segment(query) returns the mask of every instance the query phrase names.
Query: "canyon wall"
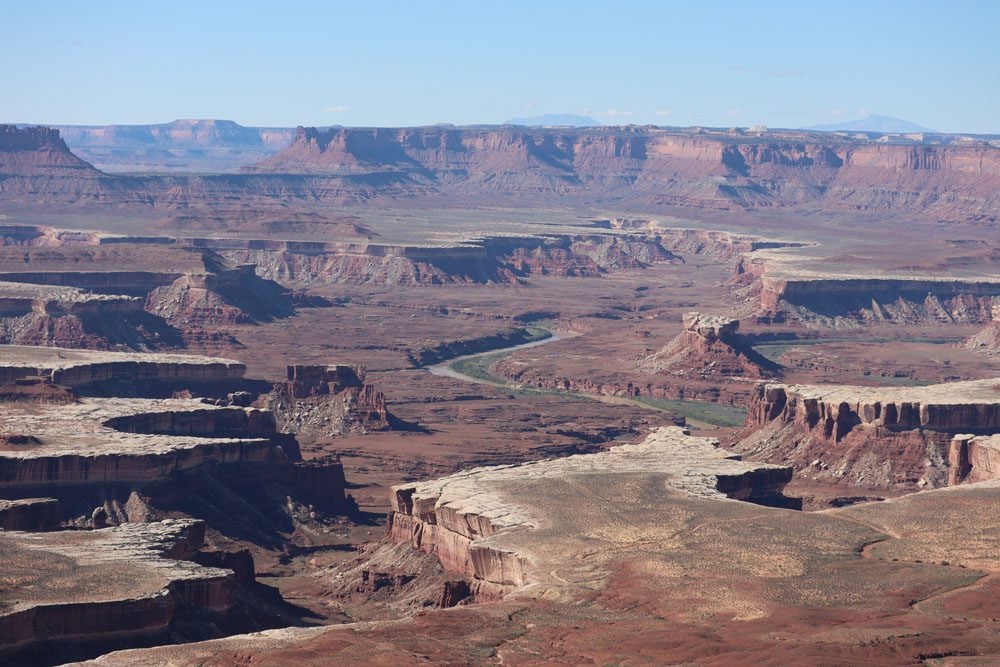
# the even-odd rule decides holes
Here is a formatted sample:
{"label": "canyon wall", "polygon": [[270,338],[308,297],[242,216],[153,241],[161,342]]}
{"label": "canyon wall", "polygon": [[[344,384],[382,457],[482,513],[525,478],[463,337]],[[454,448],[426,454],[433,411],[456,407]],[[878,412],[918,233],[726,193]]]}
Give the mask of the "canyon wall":
{"label": "canyon wall", "polygon": [[435,554],[445,571],[465,577],[477,599],[498,599],[545,576],[536,570],[532,552],[499,545],[497,539],[508,538],[520,531],[551,528],[550,508],[520,501],[517,492],[518,485],[536,483],[549,487],[587,475],[626,479],[633,474],[661,474],[670,490],[694,496],[737,499],[770,504],[781,498],[782,489],[791,479],[790,467],[744,462],[720,449],[717,439],[691,437],[688,431],[675,427],[658,428],[640,444],[615,447],[607,451],[517,465],[477,468],[436,480],[395,486],[392,490],[388,534],[392,541],[411,544],[418,551]]}
{"label": "canyon wall", "polygon": [[1000,432],[1000,383],[995,379],[917,387],[860,387],[841,385],[797,385],[759,384],[751,399],[745,428],[735,445],[738,450],[763,460],[786,462],[820,479],[835,479],[870,488],[908,488],[946,485],[949,477],[949,453],[953,436],[963,433],[988,435]]}
{"label": "canyon wall", "polygon": [[[6,200],[49,201],[67,204],[105,203],[170,208],[204,204],[218,205],[242,196],[271,201],[276,197],[306,202],[354,204],[393,199],[440,201],[444,195],[489,204],[520,205],[555,199],[582,205],[625,196],[648,211],[685,207],[713,209],[795,207],[822,204],[825,209],[858,213],[917,212],[947,221],[996,221],[1000,210],[1000,150],[988,142],[961,141],[921,144],[897,136],[884,143],[806,131],[764,132],[626,127],[573,129],[512,127],[460,128],[451,127],[299,129],[290,147],[245,169],[243,174],[189,175],[105,176],[74,156],[51,130],[4,128],[0,152],[6,154],[8,178],[0,181],[0,197]],[[65,178],[65,166],[79,171],[78,178]],[[39,177],[56,170],[60,177],[46,180]]]}
{"label": "canyon wall", "polygon": [[983,482],[989,480],[1000,479],[1000,435],[984,436],[974,436],[967,434],[956,435],[951,444],[949,454],[949,464],[950,468],[949,485]]}

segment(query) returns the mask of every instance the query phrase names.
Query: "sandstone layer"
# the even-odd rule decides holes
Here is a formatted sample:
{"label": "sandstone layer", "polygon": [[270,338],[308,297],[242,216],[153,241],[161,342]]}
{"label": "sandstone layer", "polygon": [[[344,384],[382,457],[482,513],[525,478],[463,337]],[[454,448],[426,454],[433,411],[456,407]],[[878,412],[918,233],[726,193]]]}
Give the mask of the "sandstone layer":
{"label": "sandstone layer", "polygon": [[157,523],[130,524],[101,530],[34,533],[0,532],[0,557],[7,580],[13,584],[0,591],[0,655],[12,660],[28,658],[30,650],[46,643],[85,641],[97,644],[112,639],[120,643],[142,637],[165,635],[172,621],[186,607],[223,611],[231,606],[236,582],[232,570],[201,566],[189,560],[204,544],[205,524],[188,520],[170,520]]}
{"label": "sandstone layer", "polygon": [[944,486],[948,481],[949,448],[953,436],[964,433],[989,435],[1000,431],[1000,381],[990,379],[916,387],[868,387],[837,385],[797,385],[759,384],[753,396],[743,437],[736,445],[739,450],[765,460],[786,462],[817,477],[845,481],[865,487],[886,488],[914,488],[918,485]]}
{"label": "sandstone layer", "polygon": [[537,508],[510,502],[507,494],[512,484],[523,482],[570,486],[577,476],[595,475],[628,477],[640,472],[660,476],[668,487],[695,496],[731,498],[761,502],[776,502],[791,476],[790,468],[766,464],[747,464],[719,449],[717,439],[691,437],[688,432],[675,426],[658,429],[640,444],[619,446],[603,452],[512,466],[473,469],[434,481],[393,487],[389,535],[394,542],[409,542],[417,549],[437,556],[445,570],[468,578],[479,597],[497,597],[533,583],[545,576],[535,569],[530,552],[520,553],[496,546],[495,536],[537,528],[548,521]]}
{"label": "sandstone layer", "polygon": [[617,127],[576,129],[501,127],[338,128],[327,130],[300,127],[290,147],[246,169],[245,174],[106,176],[70,153],[54,129],[3,127],[0,148],[9,177],[1,181],[0,196],[5,201],[67,205],[106,204],[189,208],[251,197],[271,203],[277,198],[345,204],[402,199],[432,202],[456,196],[484,204],[531,204],[545,199],[585,205],[623,196],[651,211],[685,207],[708,209],[800,207],[822,205],[825,209],[874,214],[902,211],[962,222],[996,221],[999,204],[996,193],[1000,169],[1000,149],[989,142],[962,142],[943,135],[929,141],[897,136],[876,143],[867,137],[796,131],[751,132],[643,127]]}
{"label": "sandstone layer", "polygon": [[949,455],[949,484],[976,483],[1000,478],[1000,434],[988,436],[974,436],[967,434],[958,435],[952,440]]}
{"label": "sandstone layer", "polygon": [[[946,268],[911,271],[881,269],[873,266],[875,260],[868,260],[866,268],[836,267],[838,259],[805,253],[792,255],[782,251],[763,250],[743,255],[736,269],[737,280],[751,285],[759,304],[757,313],[776,320],[790,318],[836,326],[881,323],[970,323],[991,322],[993,309],[1000,308],[1000,275],[988,270],[973,276],[949,275]],[[847,258],[856,263],[858,258]]]}
{"label": "sandstone layer", "polygon": [[229,383],[243,379],[246,365],[236,360],[194,355],[168,354],[139,354],[124,352],[109,352],[49,347],[2,345],[0,349],[0,386],[28,377],[44,378],[51,383],[68,387],[78,387],[91,384],[122,381],[199,383],[204,382]]}
{"label": "sandstone layer", "polygon": [[356,432],[362,433],[390,428],[389,415],[384,395],[372,385],[365,382],[366,372],[363,366],[334,365],[328,366],[294,365],[287,368],[287,382],[276,384],[265,400],[268,409],[274,414],[278,428],[284,432],[317,438],[324,438]]}

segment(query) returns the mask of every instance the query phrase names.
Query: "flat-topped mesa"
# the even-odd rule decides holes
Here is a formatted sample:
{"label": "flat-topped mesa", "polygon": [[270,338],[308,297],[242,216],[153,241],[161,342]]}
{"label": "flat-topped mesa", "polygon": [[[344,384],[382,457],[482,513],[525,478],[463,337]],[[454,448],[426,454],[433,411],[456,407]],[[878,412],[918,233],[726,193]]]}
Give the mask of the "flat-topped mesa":
{"label": "flat-topped mesa", "polygon": [[0,590],[0,660],[35,662],[55,642],[63,643],[56,655],[74,655],[73,648],[109,640],[119,643],[150,636],[167,638],[172,622],[187,613],[226,612],[233,606],[237,581],[233,570],[202,566],[190,560],[203,547],[206,524],[191,520],[169,520],[156,523],[137,523],[99,530],[32,533],[0,531],[0,559],[9,585]]}
{"label": "flat-topped mesa", "polygon": [[654,234],[669,251],[687,255],[704,255],[728,259],[736,259],[757,250],[807,246],[813,244],[806,242],[767,238],[722,230],[673,227],[670,220],[612,218],[608,222],[613,229],[644,231]]}
{"label": "flat-topped mesa", "polygon": [[[38,146],[33,150],[0,152],[0,160],[18,156],[0,186],[0,196],[21,206],[42,202],[192,209],[202,205],[253,197],[259,201],[286,198],[352,206],[400,199],[437,204],[445,197],[456,197],[485,206],[553,203],[594,206],[625,198],[645,210],[668,212],[684,206],[704,209],[817,207],[866,215],[903,212],[951,221],[995,220],[999,208],[1000,148],[987,141],[963,141],[957,135],[934,135],[933,144],[897,135],[883,144],[863,135],[846,136],[804,131],[733,132],[692,128],[612,127],[588,128],[463,127],[299,129],[292,145],[237,174],[158,175],[141,178],[104,175],[60,146]],[[44,132],[35,128],[8,128],[5,133]],[[81,175],[65,178],[66,166],[74,166]]]}
{"label": "flat-topped mesa", "polygon": [[744,437],[735,445],[739,450],[767,460],[789,462],[799,469],[807,469],[819,478],[831,477],[860,485],[880,488],[946,485],[949,476],[948,459],[951,440],[957,434],[966,433],[987,435],[1000,432],[1000,379],[990,379],[916,387],[866,387],[842,385],[800,385],[758,384],[751,399]]}
{"label": "flat-topped mesa", "polygon": [[197,239],[199,247],[211,247],[231,261],[253,263],[265,278],[304,284],[315,283],[396,284],[421,285],[511,283],[535,275],[596,276],[611,271],[643,267],[662,262],[680,262],[680,258],[665,249],[652,234],[557,234],[541,236],[502,236],[477,238],[440,246],[413,246],[366,243],[322,243],[266,240],[254,241]]}
{"label": "flat-topped mesa", "polygon": [[786,501],[781,494],[793,473],[787,466],[742,462],[739,457],[720,449],[717,439],[691,437],[688,431],[677,427],[659,428],[639,444],[619,446],[603,452],[515,465],[477,468],[432,481],[393,486],[388,531],[391,541],[410,544],[419,551],[436,554],[444,570],[469,578],[474,593],[481,598],[498,598],[536,581],[539,573],[534,571],[531,552],[495,547],[494,539],[549,524],[546,508],[519,501],[517,490],[521,484],[576,485],[573,480],[583,475],[625,479],[638,474],[661,475],[668,489],[690,496],[739,499],[768,504]]}
{"label": "flat-topped mesa", "polygon": [[276,384],[266,398],[266,405],[274,414],[280,430],[308,437],[319,437],[389,428],[389,414],[383,393],[365,382],[366,370],[364,366],[338,365],[288,365],[287,370],[287,381]]}
{"label": "flat-topped mesa", "polygon": [[6,385],[26,377],[44,377],[54,384],[74,388],[84,388],[89,385],[119,382],[148,383],[229,383],[243,379],[246,365],[236,360],[194,355],[160,354],[141,354],[122,352],[103,352],[73,349],[7,345],[0,345],[0,385]]}
{"label": "flat-topped mesa", "polygon": [[269,465],[300,460],[297,444],[293,439],[277,434],[271,413],[253,408],[221,407],[190,399],[151,399],[83,398],[72,404],[48,405],[9,403],[0,417],[0,428],[4,433],[23,436],[23,440],[8,439],[0,448],[0,489],[20,493],[41,489],[53,494],[58,486],[75,485],[139,484],[160,480],[171,474],[213,463],[260,463]]}
{"label": "flat-topped mesa", "polygon": [[700,376],[720,378],[752,378],[773,377],[779,374],[780,367],[754,350],[747,340],[738,333],[739,321],[730,317],[690,312],[683,315],[682,319],[684,330],[656,353],[639,359],[637,363],[640,370],[655,373],[667,372],[676,375],[696,374]]}
{"label": "flat-topped mesa", "polygon": [[889,323],[990,323],[994,309],[1000,307],[1000,276],[987,273],[979,276],[944,277],[929,270],[910,272],[899,270],[876,271],[857,267],[862,258],[850,257],[848,266],[840,267],[836,258],[796,256],[766,250],[743,254],[737,266],[734,282],[752,286],[758,300],[758,313],[771,318],[790,318],[830,325],[849,325]]}
{"label": "flat-topped mesa", "polygon": [[[12,176],[14,181],[19,177],[48,176],[64,177],[68,176],[93,178],[101,174],[96,169],[70,152],[69,148],[61,138],[59,131],[45,127],[25,127],[21,128],[11,125],[0,125],[0,175]],[[4,191],[7,187],[0,187],[0,192]]]}
{"label": "flat-topped mesa", "polygon": [[1000,478],[1000,434],[988,436],[975,436],[968,434],[961,434],[955,436],[951,442],[948,459],[949,463],[949,485],[981,482]]}
{"label": "flat-topped mesa", "polygon": [[9,500],[0,499],[0,530],[7,531],[27,531],[31,532],[55,529],[59,527],[61,520],[59,501],[54,498],[27,498],[23,499]]}

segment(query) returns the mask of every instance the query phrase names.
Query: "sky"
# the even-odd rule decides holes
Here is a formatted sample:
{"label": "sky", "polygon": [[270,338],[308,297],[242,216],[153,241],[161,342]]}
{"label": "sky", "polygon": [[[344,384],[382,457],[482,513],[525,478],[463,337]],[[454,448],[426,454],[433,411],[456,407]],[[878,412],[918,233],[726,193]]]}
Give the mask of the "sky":
{"label": "sky", "polygon": [[587,114],[606,124],[797,127],[855,119],[871,114],[896,116],[943,132],[1000,133],[1000,2],[989,0],[831,2],[827,0],[789,2],[649,1],[426,1],[277,2],[212,0],[156,2],[6,0],[0,7],[0,122],[44,124],[146,124],[182,118],[223,118],[251,126],[341,125],[368,126],[498,123],[511,117],[555,113]]}

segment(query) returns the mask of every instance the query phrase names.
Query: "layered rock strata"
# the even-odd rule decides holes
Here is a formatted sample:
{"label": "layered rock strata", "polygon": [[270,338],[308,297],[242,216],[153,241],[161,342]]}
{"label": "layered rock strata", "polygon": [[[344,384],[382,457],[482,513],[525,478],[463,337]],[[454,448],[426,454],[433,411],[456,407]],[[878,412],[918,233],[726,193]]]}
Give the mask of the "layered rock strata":
{"label": "layered rock strata", "polygon": [[270,413],[252,408],[220,407],[192,399],[150,399],[84,398],[70,405],[9,404],[0,417],[0,430],[6,434],[23,436],[24,440],[12,442],[10,437],[0,448],[0,489],[42,487],[47,485],[137,483],[160,479],[174,473],[210,463],[267,463],[299,458],[295,443],[276,439],[275,423]]}
{"label": "layered rock strata", "polygon": [[948,463],[950,443],[954,435],[964,433],[987,435],[1000,432],[1000,380],[990,379],[917,387],[865,387],[841,385],[797,385],[759,384],[752,397],[747,419],[746,436],[736,445],[740,450],[766,460],[787,462],[818,477],[832,478],[864,486],[885,488],[946,485],[949,477]]}
{"label": "layered rock strata", "polygon": [[498,536],[539,528],[548,522],[544,509],[519,503],[508,494],[512,484],[538,484],[574,487],[574,478],[591,476],[619,477],[624,481],[634,474],[659,475],[669,489],[695,496],[769,502],[781,497],[782,488],[791,480],[792,470],[785,466],[746,463],[719,448],[718,440],[692,437],[686,430],[676,427],[660,428],[639,444],[621,446],[602,452],[518,465],[477,468],[429,482],[393,486],[388,533],[393,542],[409,542],[416,549],[437,556],[445,570],[468,577],[479,598],[499,597],[538,580],[530,551],[521,552],[496,546]]}
{"label": "layered rock strata", "polygon": [[118,645],[142,637],[166,635],[170,624],[184,608],[223,611],[231,607],[236,578],[231,570],[200,565],[189,561],[204,544],[205,524],[190,520],[170,520],[157,523],[129,524],[101,530],[34,533],[0,532],[0,559],[8,582],[15,584],[0,591],[0,656],[13,661],[27,656],[30,649],[49,643],[115,641]]}
{"label": "layered rock strata", "polygon": [[920,213],[936,219],[965,222],[996,221],[1000,205],[997,184],[1000,179],[1000,151],[995,140],[969,141],[951,134],[928,137],[845,135],[789,130],[761,132],[643,127],[580,128],[464,127],[298,129],[291,146],[238,174],[106,176],[72,154],[53,129],[1,126],[0,145],[0,198],[23,204],[49,202],[60,205],[107,204],[167,208],[225,204],[244,197],[272,204],[278,198],[341,204],[359,204],[405,198],[434,204],[455,196],[484,205],[526,205],[544,200],[593,205],[624,197],[645,210],[666,211],[682,207],[704,209],[821,207],[855,214]]}
{"label": "layered rock strata", "polygon": [[951,442],[949,454],[949,485],[980,482],[1000,478],[1000,434],[988,436],[974,436],[966,434],[956,435]]}
{"label": "layered rock strata", "polygon": [[900,271],[836,271],[811,268],[807,256],[795,258],[769,251],[760,251],[742,256],[736,270],[738,279],[755,287],[759,305],[758,313],[768,317],[786,317],[834,325],[874,323],[967,323],[990,322],[995,308],[1000,308],[1000,276],[986,273],[978,277],[954,277],[938,274],[906,274]]}
{"label": "layered rock strata", "polygon": [[0,349],[0,385],[9,384],[21,378],[42,377],[53,384],[76,388],[96,383],[127,381],[138,382],[206,382],[229,383],[243,379],[246,365],[235,360],[193,355],[163,354],[139,354],[123,352],[106,352],[50,347],[3,345]]}
{"label": "layered rock strata", "polygon": [[6,500],[0,499],[0,529],[7,531],[35,531],[50,530],[58,527],[61,520],[60,508],[58,500],[54,498],[28,498],[15,500]]}
{"label": "layered rock strata", "polygon": [[173,328],[163,320],[145,311],[143,300],[136,297],[92,293],[78,288],[30,284],[19,282],[0,282],[0,342],[24,345],[43,345],[100,349],[123,347],[135,349],[154,349],[179,345],[180,339]]}

